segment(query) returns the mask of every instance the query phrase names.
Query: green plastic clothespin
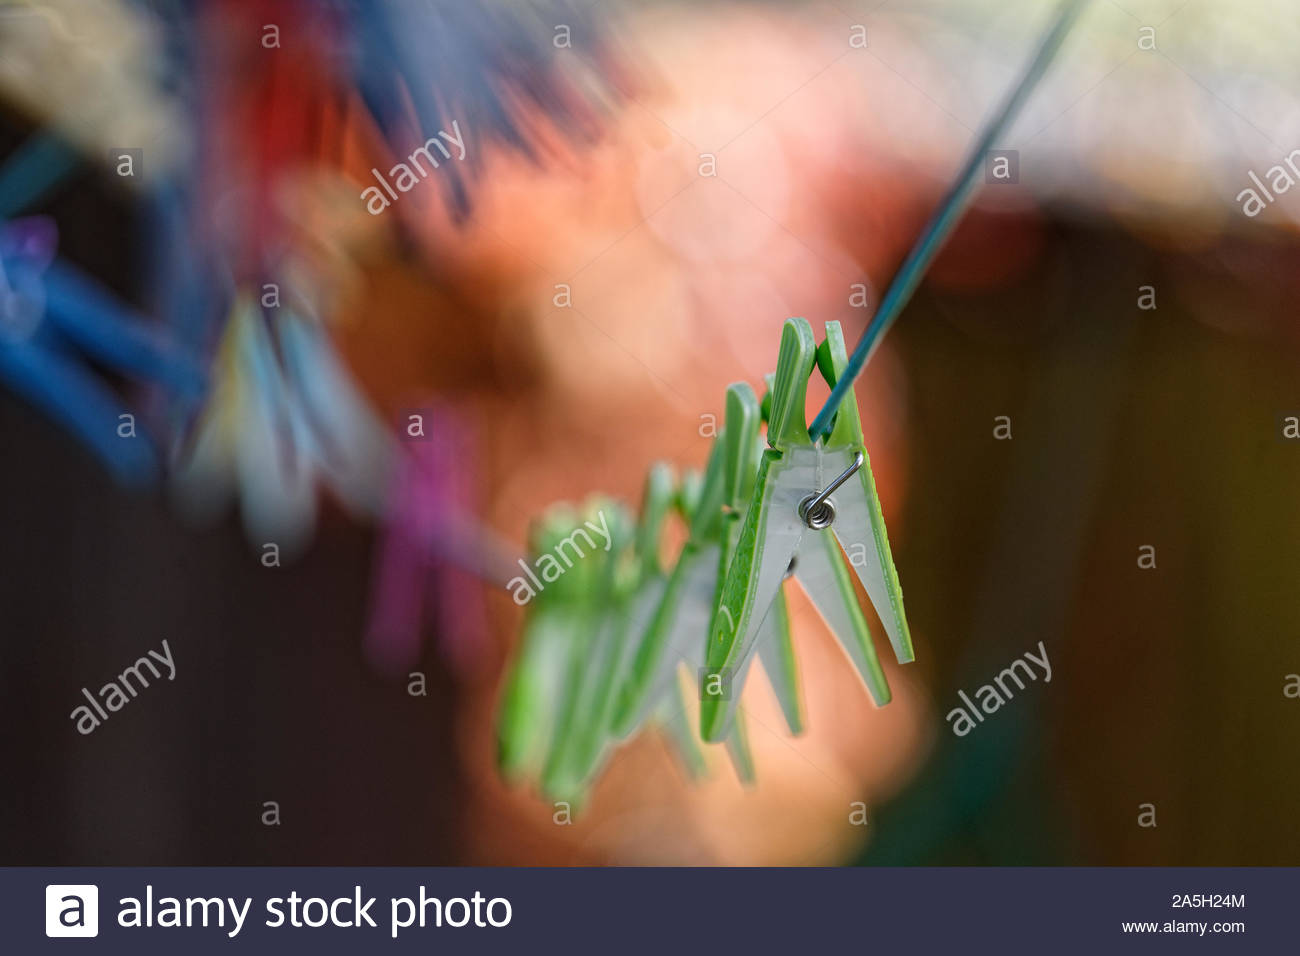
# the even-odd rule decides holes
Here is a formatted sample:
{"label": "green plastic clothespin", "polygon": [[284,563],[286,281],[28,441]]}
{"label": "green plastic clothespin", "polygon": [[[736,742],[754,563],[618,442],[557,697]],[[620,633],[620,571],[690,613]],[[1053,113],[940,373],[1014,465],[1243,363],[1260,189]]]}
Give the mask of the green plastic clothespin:
{"label": "green plastic clothespin", "polygon": [[[504,775],[511,780],[537,776],[541,771],[560,719],[560,703],[568,676],[571,650],[576,635],[588,634],[599,611],[598,597],[593,587],[601,569],[594,563],[578,563],[532,596],[517,652],[506,682],[497,720],[498,761]],[[533,555],[553,554],[581,522],[574,510],[562,505],[551,508],[536,523],[530,536]]]}
{"label": "green plastic clothespin", "polygon": [[[741,509],[748,499],[754,475],[760,423],[758,402],[749,386],[741,382],[728,388],[724,424],[715,442],[704,475],[684,488],[679,500],[688,521],[689,535],[656,608],[625,673],[610,731],[624,737],[654,713],[669,707],[681,707],[678,669],[684,664],[696,680],[703,670],[709,625],[718,602],[720,576],[734,546]],[[728,753],[742,782],[753,781],[753,763],[743,726],[738,724],[726,740]],[[785,645],[784,659],[790,662],[788,615],[773,615],[771,625],[777,631],[766,645]],[[792,668],[776,669],[765,666],[779,676],[785,673],[793,686]],[[798,697],[777,689],[784,702]],[[791,726],[798,732],[802,723],[796,719]],[[797,703],[788,713],[797,713]]]}
{"label": "green plastic clothespin", "polygon": [[625,508],[613,500],[601,499],[591,501],[586,513],[599,519],[609,535],[608,550],[595,549],[579,562],[591,569],[587,599],[591,612],[585,617],[583,629],[570,635],[566,671],[559,698],[559,715],[541,774],[542,791],[550,797],[577,803],[583,799],[595,770],[594,759],[589,753],[589,728],[597,719],[594,714],[599,705],[599,690],[593,678],[608,655],[617,653],[623,626],[621,619],[636,591],[639,578],[632,521]]}
{"label": "green plastic clothespin", "polygon": [[[836,514],[832,529],[844,550],[851,555],[861,551],[863,560],[850,560],[887,633],[899,664],[914,661],[915,655],[904,609],[902,593],[865,444],[856,396],[850,392],[839,407],[831,433],[823,443],[831,471],[843,464],[846,469],[858,452],[863,456],[862,464],[843,491],[835,494]],[[848,364],[847,350],[839,322],[827,322],[825,339],[818,351],[818,364],[828,385],[834,387]]]}
{"label": "green plastic clothespin", "polygon": [[[722,601],[726,573],[741,539],[744,518],[751,502],[762,455],[758,424],[764,417],[764,405],[757,401],[748,385],[741,383],[728,388],[726,411],[728,427],[736,426],[740,436],[726,458],[723,493],[722,545],[717,568],[716,587],[710,622],[716,617]],[[783,590],[779,585],[761,625],[756,645],[761,662],[781,706],[788,727],[795,736],[803,732],[803,705],[793,647],[789,613]],[[731,683],[730,696],[738,699],[746,683],[751,657],[742,666]],[[700,664],[702,705],[710,686],[706,652]]]}
{"label": "green plastic clothespin", "polygon": [[662,528],[677,496],[673,471],[666,463],[657,463],[650,469],[644,487],[639,520],[628,552],[617,561],[619,569],[608,606],[577,689],[576,721],[571,730],[571,738],[564,741],[563,751],[570,779],[583,784],[592,777],[605,750],[618,687],[635,647],[634,638],[640,635],[660,601],[666,582],[659,556]]}
{"label": "green plastic clothespin", "polygon": [[[847,416],[845,405],[825,446],[812,444],[805,419],[807,380],[818,358],[811,329],[804,319],[789,319],[784,326],[776,375],[769,391],[768,448],[763,451],[753,489],[711,627],[705,678],[725,685],[729,677],[742,679],[786,576],[791,570],[849,654],[879,704],[888,701],[888,688],[878,663],[839,546],[856,550],[870,536],[873,544],[861,566],[853,564],[886,625],[900,662],[913,659],[895,573],[865,453],[855,405]],[[701,708],[701,734],[706,741],[724,738],[734,718],[737,692],[724,699],[703,698]],[[829,324],[825,363],[833,375],[844,349],[837,322]]]}
{"label": "green plastic clothespin", "polygon": [[[749,426],[747,421],[737,421],[736,410],[729,405],[731,411],[715,444],[721,456],[710,455],[710,466],[714,469],[713,480],[700,478],[698,495],[690,488],[685,488],[681,500],[691,534],[683,553],[691,552],[685,584],[671,601],[661,601],[660,609],[669,608],[668,616],[656,614],[656,621],[667,622],[668,652],[661,660],[654,685],[662,689],[655,698],[661,702],[652,711],[660,721],[681,719],[693,744],[697,737],[686,718],[686,703],[679,677],[680,665],[685,665],[694,680],[703,670],[708,624],[716,604],[721,531],[725,514],[720,504],[718,478],[726,479],[735,457],[744,446],[729,442],[726,436],[741,434]],[[728,756],[740,781],[747,786],[755,782],[755,766],[744,721],[737,719],[724,743]],[[674,571],[683,566],[680,555]],[[649,646],[644,636],[640,647]],[[746,406],[743,416],[750,414]]]}
{"label": "green plastic clothespin", "polygon": [[[680,496],[679,503],[686,511],[689,533],[667,582],[659,603],[640,637],[622,681],[611,717],[611,731],[618,736],[626,736],[638,727],[674,678],[679,661],[691,654],[693,624],[689,610],[704,605],[706,616],[712,609],[714,586],[707,578],[710,567],[716,567],[722,508],[723,471],[727,452],[726,436],[728,432],[725,422],[711,451],[707,467],[697,489]],[[707,616],[697,633],[707,638]]]}
{"label": "green plastic clothespin", "polygon": [[[761,411],[751,388],[738,382],[727,389],[723,428],[716,439],[690,521],[690,535],[679,556],[660,603],[641,640],[624,683],[614,715],[613,732],[624,736],[637,726],[649,701],[657,697],[681,660],[698,667],[707,644],[708,627],[720,599],[719,583],[736,545],[742,514],[753,487]],[[764,660],[787,715],[787,721],[797,734],[803,726],[790,646],[788,619],[782,600],[780,612],[772,618],[772,647],[778,649],[771,662]]]}

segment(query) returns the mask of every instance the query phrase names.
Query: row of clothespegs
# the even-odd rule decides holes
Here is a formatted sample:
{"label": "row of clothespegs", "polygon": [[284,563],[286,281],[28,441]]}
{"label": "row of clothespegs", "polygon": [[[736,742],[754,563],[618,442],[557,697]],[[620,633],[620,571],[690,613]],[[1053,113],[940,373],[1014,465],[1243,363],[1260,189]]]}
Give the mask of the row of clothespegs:
{"label": "row of clothespegs", "polygon": [[[690,777],[702,775],[706,764],[698,741],[723,742],[739,777],[748,784],[755,776],[743,712],[736,706],[757,653],[793,734],[802,733],[804,710],[782,581],[797,580],[859,672],[877,707],[889,703],[890,692],[852,583],[852,567],[877,611],[900,664],[914,659],[899,586],[864,443],[857,403],[850,389],[822,442],[811,441],[805,417],[806,383],[816,367],[832,387],[848,361],[839,323],[828,322],[820,348],[806,319],[785,322],[776,373],[761,404],[747,383],[731,384],[726,393],[725,416],[703,474],[692,471],[675,484],[671,468],[659,463],[649,471],[639,518],[609,499],[590,499],[581,513],[557,505],[535,525],[531,545],[537,555],[562,553],[570,565],[533,597],[500,705],[498,735],[500,767],[509,779],[534,779],[548,798],[580,802],[615,744],[647,724],[663,732]],[[689,535],[670,571],[660,564],[660,533],[671,512],[684,519]],[[699,735],[692,731],[681,671],[685,666],[699,693]],[[592,540],[581,528],[605,528],[609,549],[577,547]],[[760,421],[767,423],[767,448],[760,440]]]}

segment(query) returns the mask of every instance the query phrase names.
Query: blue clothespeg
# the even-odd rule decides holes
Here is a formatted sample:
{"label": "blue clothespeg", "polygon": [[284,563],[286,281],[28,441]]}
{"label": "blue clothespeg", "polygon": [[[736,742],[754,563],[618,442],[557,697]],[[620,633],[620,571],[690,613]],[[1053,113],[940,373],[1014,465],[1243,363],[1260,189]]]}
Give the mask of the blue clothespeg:
{"label": "blue clothespeg", "polygon": [[171,393],[193,397],[202,393],[205,378],[197,361],[167,335],[152,328],[98,284],[55,257],[58,231],[52,221],[38,216],[0,225],[0,380],[69,429],[93,451],[119,481],[131,485],[148,483],[159,469],[156,448],[118,396],[84,360],[131,379],[157,384]]}
{"label": "blue clothespeg", "polygon": [[307,545],[314,522],[320,488],[329,488],[344,507],[356,515],[377,515],[393,464],[395,444],[380,418],[373,412],[317,322],[286,307],[271,323],[249,294],[236,298],[214,365],[214,383],[187,447],[177,457],[172,481],[178,504],[195,518],[214,517],[237,492],[246,531],[255,543],[274,543],[280,552],[292,555]]}

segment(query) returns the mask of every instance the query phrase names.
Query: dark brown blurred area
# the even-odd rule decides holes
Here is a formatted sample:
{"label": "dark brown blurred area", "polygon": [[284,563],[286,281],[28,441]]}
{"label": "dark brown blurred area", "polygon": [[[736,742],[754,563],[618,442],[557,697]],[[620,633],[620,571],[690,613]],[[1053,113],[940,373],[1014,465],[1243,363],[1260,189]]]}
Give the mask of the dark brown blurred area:
{"label": "dark brown blurred area", "polygon": [[[1047,223],[1041,259],[1025,278],[991,292],[952,295],[933,280],[912,305],[896,336],[910,375],[912,478],[898,563],[905,580],[920,662],[931,674],[939,715],[1041,639],[1053,658],[1053,682],[1021,693],[961,741],[945,728],[926,768],[887,810],[865,859],[869,863],[1290,865],[1300,856],[1294,794],[1300,777],[1300,701],[1283,696],[1289,674],[1300,672],[1300,611],[1294,584],[1300,564],[1300,443],[1282,441],[1282,416],[1300,412],[1300,367],[1294,299],[1300,248],[1293,235],[1231,234],[1196,251],[1161,251],[1174,237],[1152,233],[1145,242],[1115,224],[1054,218]],[[994,440],[995,416],[1010,416],[1012,440]],[[1138,567],[1144,545],[1155,548],[1155,569]],[[1142,286],[1154,289],[1156,309],[1139,308]]]}
{"label": "dark brown blurred area", "polygon": [[[207,534],[179,526],[161,498],[125,496],[75,446],[6,395],[0,399],[0,430],[7,450],[0,476],[4,533],[0,541],[0,604],[5,609],[0,659],[5,778],[0,859],[5,864],[122,865],[244,864],[413,864],[458,861],[457,769],[450,747],[456,692],[435,655],[427,653],[417,666],[427,676],[428,696],[408,696],[405,683],[385,681],[367,671],[360,650],[370,566],[368,535],[338,520],[326,522],[312,550],[293,566],[262,567],[234,520]],[[78,705],[82,685],[94,690],[166,638],[176,664],[175,681],[157,680],[88,736],[78,734],[68,714]],[[278,804],[279,825],[263,825],[268,800]]]}
{"label": "dark brown blurred area", "polygon": [[[126,865],[207,864],[409,864],[458,861],[458,773],[451,746],[457,691],[436,654],[426,652],[417,666],[427,677],[427,696],[410,696],[405,683],[382,680],[367,670],[360,650],[370,576],[371,534],[330,513],[306,556],[277,569],[262,566],[234,516],[212,531],[196,531],[177,521],[163,493],[123,493],[74,440],[0,389],[0,716],[3,772],[0,864]],[[46,211],[58,220],[63,253],[123,296],[138,298],[133,244],[113,238],[135,234],[132,206],[100,177],[86,171],[53,198]],[[93,691],[165,639],[173,651],[177,677],[156,681],[86,737],[69,718],[85,685]],[[279,803],[279,826],[263,825],[266,801]]]}

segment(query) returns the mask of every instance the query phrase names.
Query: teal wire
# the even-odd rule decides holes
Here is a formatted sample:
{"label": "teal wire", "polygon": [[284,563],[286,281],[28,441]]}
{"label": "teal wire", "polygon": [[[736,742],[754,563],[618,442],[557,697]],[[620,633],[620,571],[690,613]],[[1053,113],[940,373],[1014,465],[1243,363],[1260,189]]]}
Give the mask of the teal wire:
{"label": "teal wire", "polygon": [[977,184],[985,155],[1003,134],[1047,69],[1087,0],[1063,0],[1054,23],[1045,36],[1035,56],[968,156],[961,171],[903,264],[881,303],[877,312],[855,347],[843,374],[809,428],[811,438],[816,441],[829,434],[835,413],[888,330],[897,319],[920,283],[928,266],[958,222]]}
{"label": "teal wire", "polygon": [[77,166],[79,159],[77,152],[62,138],[47,132],[36,132],[8,157],[0,171],[0,219],[7,219],[35,203]]}

